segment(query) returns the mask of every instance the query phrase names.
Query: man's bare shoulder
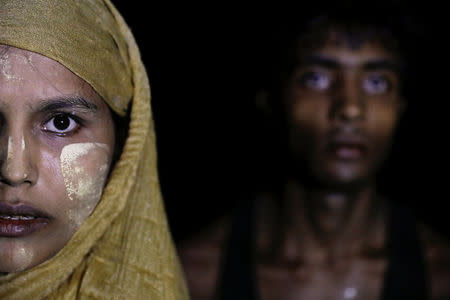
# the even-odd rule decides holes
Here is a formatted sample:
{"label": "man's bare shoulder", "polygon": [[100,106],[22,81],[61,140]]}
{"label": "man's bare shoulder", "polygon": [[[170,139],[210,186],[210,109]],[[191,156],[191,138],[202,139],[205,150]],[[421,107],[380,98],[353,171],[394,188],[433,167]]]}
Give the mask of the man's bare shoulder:
{"label": "man's bare shoulder", "polygon": [[428,226],[421,224],[419,228],[424,245],[425,254],[427,259],[428,268],[431,278],[432,299],[450,299],[450,240],[439,234]]}
{"label": "man's bare shoulder", "polygon": [[229,229],[231,222],[231,216],[225,216],[220,219],[201,231],[190,237],[178,245],[178,250],[182,259],[185,258],[187,262],[196,262],[200,260],[199,262],[204,262],[205,260],[209,260],[220,254],[228,236]]}
{"label": "man's bare shoulder", "polygon": [[216,288],[216,284],[223,250],[225,247],[231,222],[231,216],[225,216],[200,232],[178,245],[178,250],[181,262],[183,266],[192,300],[202,300],[213,299]]}

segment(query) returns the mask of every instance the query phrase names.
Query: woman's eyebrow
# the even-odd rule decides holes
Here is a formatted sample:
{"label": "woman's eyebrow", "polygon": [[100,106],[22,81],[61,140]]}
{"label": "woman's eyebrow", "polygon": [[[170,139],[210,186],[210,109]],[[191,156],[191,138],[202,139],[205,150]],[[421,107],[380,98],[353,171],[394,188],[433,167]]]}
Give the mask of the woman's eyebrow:
{"label": "woman's eyebrow", "polygon": [[62,96],[59,97],[47,99],[40,101],[40,102],[35,110],[39,112],[47,112],[56,110],[61,109],[81,109],[86,110],[91,112],[95,112],[98,110],[98,106],[90,101],[89,101],[82,97],[78,96]]}

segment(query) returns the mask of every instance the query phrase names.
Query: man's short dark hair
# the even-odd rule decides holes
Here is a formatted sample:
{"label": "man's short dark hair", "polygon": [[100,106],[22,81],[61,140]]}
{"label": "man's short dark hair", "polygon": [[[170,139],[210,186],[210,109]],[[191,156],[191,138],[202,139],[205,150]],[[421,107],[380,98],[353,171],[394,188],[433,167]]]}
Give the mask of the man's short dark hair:
{"label": "man's short dark hair", "polygon": [[[339,2],[335,7],[329,6],[327,10],[318,12],[311,10],[295,18],[288,18],[281,24],[276,26],[271,34],[269,45],[269,53],[264,57],[269,57],[265,65],[266,72],[262,72],[264,77],[261,81],[263,88],[279,101],[280,93],[285,82],[290,76],[298,64],[299,55],[302,50],[312,49],[321,47],[327,40],[332,30],[342,34],[343,42],[353,48],[357,48],[366,42],[378,42],[389,51],[396,55],[402,67],[400,77],[407,86],[410,79],[407,75],[416,74],[410,71],[415,68],[414,64],[415,50],[423,32],[420,22],[412,15],[389,14],[395,11],[394,4],[388,4],[375,10],[353,7],[357,3],[349,2]],[[402,89],[401,94],[407,98],[408,89]]]}

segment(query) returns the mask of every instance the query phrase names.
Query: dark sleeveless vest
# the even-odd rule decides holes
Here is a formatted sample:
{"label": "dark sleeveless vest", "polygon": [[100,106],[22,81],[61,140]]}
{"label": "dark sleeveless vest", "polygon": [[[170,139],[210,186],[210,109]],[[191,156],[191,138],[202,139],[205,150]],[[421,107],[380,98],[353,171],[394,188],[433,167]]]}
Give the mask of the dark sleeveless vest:
{"label": "dark sleeveless vest", "polygon": [[[402,299],[419,300],[429,299],[429,285],[424,255],[417,231],[415,218],[409,209],[396,203],[390,203],[387,243],[388,251],[388,262],[381,295],[381,299],[386,300]],[[254,209],[255,201],[244,201],[238,208],[233,219],[229,240],[222,265],[217,295],[219,300],[258,300],[256,269],[253,257],[255,240],[255,236],[253,228],[254,220]]]}

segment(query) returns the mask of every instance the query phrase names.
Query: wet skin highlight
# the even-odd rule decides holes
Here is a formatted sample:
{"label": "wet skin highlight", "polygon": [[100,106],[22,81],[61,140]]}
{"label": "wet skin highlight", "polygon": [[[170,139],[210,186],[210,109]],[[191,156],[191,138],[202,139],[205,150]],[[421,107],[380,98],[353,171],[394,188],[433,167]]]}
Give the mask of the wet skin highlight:
{"label": "wet skin highlight", "polygon": [[112,154],[115,144],[114,126],[110,110],[101,97],[83,80],[57,62],[44,56],[28,51],[0,45],[0,222],[0,272],[4,274],[25,270],[44,262],[60,251],[98,204],[112,161]]}

